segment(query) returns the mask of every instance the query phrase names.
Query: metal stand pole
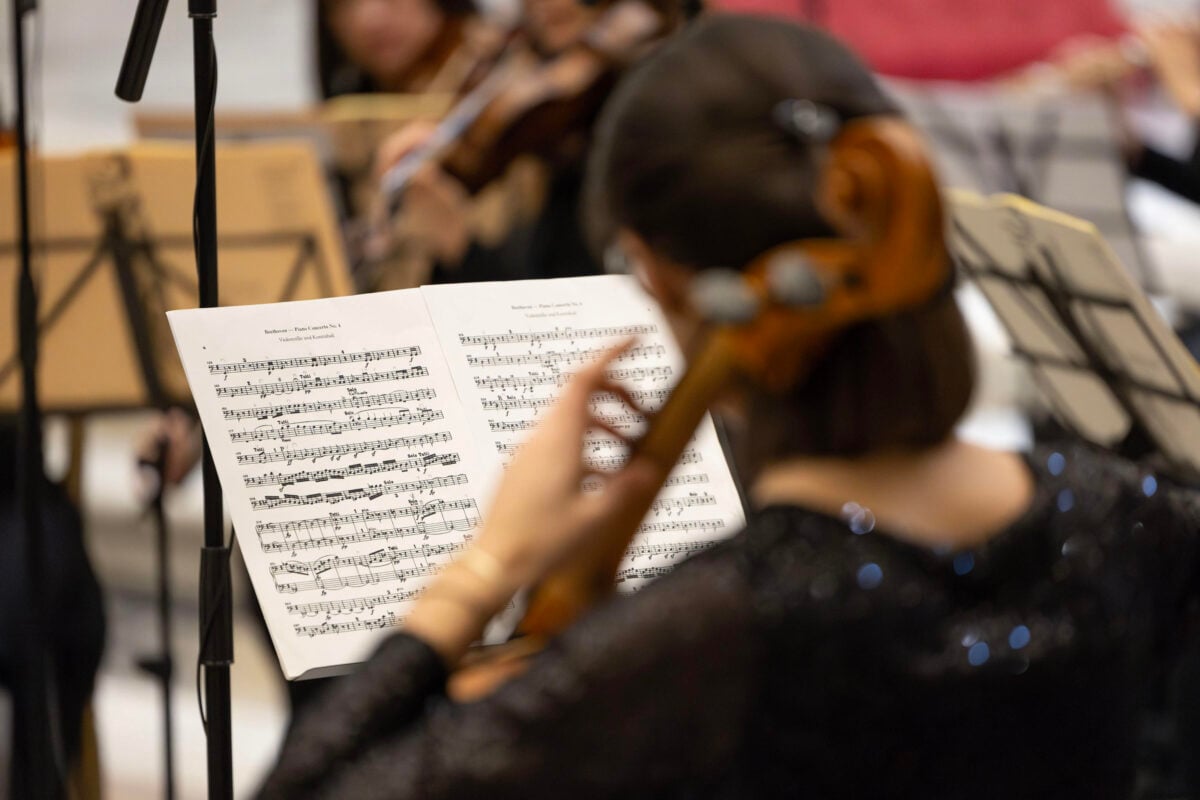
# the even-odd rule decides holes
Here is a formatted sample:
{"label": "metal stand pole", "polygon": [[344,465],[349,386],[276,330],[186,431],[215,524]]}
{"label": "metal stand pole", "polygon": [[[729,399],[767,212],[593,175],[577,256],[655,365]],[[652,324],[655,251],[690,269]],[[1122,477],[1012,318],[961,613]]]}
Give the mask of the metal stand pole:
{"label": "metal stand pole", "polygon": [[45,564],[43,510],[44,467],[43,462],[42,425],[37,386],[38,334],[38,298],[32,270],[32,248],[30,224],[28,113],[25,44],[25,18],[36,6],[31,0],[12,1],[12,40],[15,68],[17,167],[16,203],[19,256],[17,327],[22,373],[22,402],[20,419],[18,489],[21,500],[21,517],[25,531],[24,547],[30,602],[24,637],[24,684],[26,697],[17,699],[16,759],[24,759],[25,764],[15,764],[16,785],[11,788],[17,797],[28,791],[30,797],[55,799],[65,797],[65,767],[55,689],[55,669],[49,644],[50,622],[44,589]]}

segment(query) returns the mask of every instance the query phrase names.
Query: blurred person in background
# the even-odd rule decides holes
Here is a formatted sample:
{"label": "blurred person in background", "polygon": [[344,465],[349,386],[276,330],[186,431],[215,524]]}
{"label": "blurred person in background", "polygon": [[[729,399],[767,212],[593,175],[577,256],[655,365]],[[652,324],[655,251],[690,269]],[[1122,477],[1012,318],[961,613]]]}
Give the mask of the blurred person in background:
{"label": "blurred person in background", "polygon": [[315,0],[317,71],[321,96],[326,99],[346,94],[444,92],[456,93],[462,89],[476,67],[480,55],[475,38],[479,23],[472,0]]}
{"label": "blurred person in background", "polygon": [[[579,197],[590,132],[585,129],[564,130],[553,151],[519,160],[514,166],[526,174],[517,178],[518,191],[524,191],[532,207],[508,231],[485,242],[471,228],[469,195],[463,186],[434,163],[427,165],[407,188],[398,214],[403,218],[405,235],[421,243],[433,259],[431,273],[413,281],[433,283],[564,277],[599,273],[601,269],[586,246],[579,223]],[[577,44],[599,17],[602,9],[573,0],[522,0],[517,45],[543,65]],[[381,174],[426,142],[434,127],[429,124],[411,124],[383,143],[377,156]]]}

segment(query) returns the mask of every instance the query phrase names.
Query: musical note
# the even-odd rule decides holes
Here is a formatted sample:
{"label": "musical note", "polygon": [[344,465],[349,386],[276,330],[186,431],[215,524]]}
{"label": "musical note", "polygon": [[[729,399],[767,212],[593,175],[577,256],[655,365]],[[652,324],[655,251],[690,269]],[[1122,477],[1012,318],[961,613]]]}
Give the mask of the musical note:
{"label": "musical note", "polygon": [[360,588],[386,582],[403,582],[435,575],[446,563],[429,561],[429,556],[449,556],[461,551],[464,545],[461,541],[450,544],[409,548],[387,547],[363,555],[345,556],[326,556],[310,561],[293,560],[270,564],[269,571],[279,593],[296,594],[308,591],[335,591],[348,588]]}
{"label": "musical note", "polygon": [[320,447],[291,449],[282,447],[271,450],[259,449],[251,453],[237,453],[238,464],[262,464],[278,462],[286,462],[290,464],[294,461],[325,458],[339,458],[346,455],[360,455],[386,450],[423,446],[452,441],[453,435],[445,431],[432,433],[365,442]]}
{"label": "musical note", "polygon": [[[409,535],[420,535],[451,530],[469,530],[478,523],[479,515],[474,498],[466,498],[447,501],[438,499],[422,503],[414,500],[406,507],[359,511],[344,515],[332,511],[325,517],[257,523],[255,530],[262,542],[269,536],[291,536],[321,534],[335,534],[343,528],[349,526],[356,528],[361,524],[369,534],[371,523],[390,523],[392,532],[403,530],[396,526],[396,521],[412,518],[415,522]],[[426,519],[435,514],[443,515],[450,511],[462,511],[462,519],[448,521],[444,518],[436,523],[425,523]]]}
{"label": "musical note", "polygon": [[301,394],[320,389],[386,382],[394,382],[428,377],[428,370],[422,366],[416,366],[411,368],[372,373],[346,374],[338,374],[332,377],[302,376],[288,380],[278,380],[274,382],[247,383],[243,385],[233,386],[220,385],[214,388],[218,397],[231,398],[251,396],[266,397],[274,395]]}
{"label": "musical note", "polygon": [[375,484],[332,492],[277,496],[273,495],[251,499],[251,504],[254,509],[259,510],[325,504],[335,504],[348,501],[373,500],[383,496],[398,496],[454,486],[466,485],[469,481],[466,475],[460,473],[425,480],[393,484],[389,483]]}
{"label": "musical note", "polygon": [[391,459],[365,464],[357,463],[346,466],[317,470],[304,470],[288,473],[269,472],[261,475],[244,475],[243,479],[245,487],[277,486],[284,488],[306,482],[319,483],[330,481],[341,481],[391,472],[406,472],[440,466],[452,466],[459,463],[460,457],[457,453],[420,453],[404,459]]}
{"label": "musical note", "polygon": [[398,626],[401,621],[395,614],[389,613],[378,618],[340,622],[326,621],[316,625],[304,625],[296,624],[293,629],[298,636],[313,637],[367,631],[381,630]]}
{"label": "musical note", "polygon": [[350,431],[359,431],[402,426],[417,423],[425,424],[429,422],[443,419],[445,414],[440,410],[422,408],[415,411],[403,411],[389,415],[358,417],[342,421],[328,421],[296,424],[284,423],[276,427],[236,431],[229,431],[230,440],[236,442],[282,440],[310,436],[337,435]]}
{"label": "musical note", "polygon": [[[368,651],[370,639],[401,622],[423,587],[471,541],[483,516],[475,482],[479,464],[500,465],[538,423],[570,376],[621,337],[641,337],[607,370],[627,391],[637,409],[626,407],[624,393],[597,392],[590,411],[612,427],[634,435],[645,423],[644,417],[667,402],[680,362],[660,321],[648,316],[645,297],[601,293],[584,298],[603,312],[576,318],[577,300],[509,295],[507,286],[487,289],[479,307],[455,303],[453,321],[434,319],[433,292],[401,292],[382,297],[351,297],[316,305],[289,304],[216,312],[220,319],[188,320],[180,350],[191,375],[206,379],[192,386],[223,481],[231,488],[231,511],[268,623],[291,676],[342,662],[341,653]],[[722,466],[697,442],[667,482],[627,553],[620,584],[629,590],[699,550],[728,527]],[[620,439],[593,431],[579,455],[591,469],[615,471],[628,459]],[[488,433],[498,446],[495,452],[468,449]],[[513,322],[496,323],[500,309],[523,307]],[[585,480],[585,488],[603,486],[602,475]]]}
{"label": "musical note", "polygon": [[234,421],[251,419],[266,420],[286,416],[301,415],[351,409],[365,409],[434,399],[438,395],[431,387],[414,390],[399,390],[378,395],[360,394],[353,393],[348,396],[332,400],[232,409],[222,408],[223,419]]}
{"label": "musical note", "polygon": [[546,331],[508,332],[497,334],[469,334],[459,333],[458,337],[461,344],[468,346],[493,347],[500,344],[532,344],[540,342],[587,339],[614,339],[653,334],[659,330],[656,325],[634,324],[622,326],[609,326],[579,329],[567,328],[558,328]]}
{"label": "musical note", "polygon": [[[585,291],[564,288],[561,297],[548,289],[545,296],[496,286],[454,294],[431,293],[428,303],[436,325],[447,325],[457,339],[446,347],[463,399],[476,419],[475,436],[489,442],[501,464],[507,464],[553,404],[572,372],[593,361],[617,341],[631,335],[639,338],[607,367],[607,378],[621,385],[625,392],[598,392],[591,397],[591,413],[606,427],[634,437],[646,427],[647,419],[667,402],[678,375],[679,360],[664,326],[646,321],[645,303],[628,282],[598,280]],[[738,497],[725,470],[724,458],[707,422],[705,438],[688,447],[652,505],[626,556],[639,562],[621,576],[623,587],[632,589],[705,546],[741,520]],[[582,443],[580,458],[587,469],[603,473],[618,470],[628,461],[628,449],[618,437],[594,430]],[[600,475],[582,481],[583,491],[600,491],[606,482]],[[573,321],[563,326],[546,325],[546,317],[564,317]],[[636,409],[626,406],[626,392]],[[462,328],[462,320],[471,320],[470,327]]]}
{"label": "musical note", "polygon": [[[478,356],[467,355],[467,365],[481,368],[501,366],[517,366],[534,364],[549,368],[566,365],[581,365],[593,361],[607,349],[603,347],[577,350],[533,352],[508,355]],[[640,360],[651,356],[662,356],[665,352],[664,346],[655,344],[633,346],[614,361]]]}
{"label": "musical note", "polygon": [[419,587],[405,590],[390,590],[384,594],[361,597],[304,603],[284,603],[287,613],[307,617],[324,615],[333,615],[371,613],[380,606],[402,603],[415,599],[420,593]]}
{"label": "musical note", "polygon": [[209,374],[224,376],[231,374],[266,371],[271,372],[292,369],[300,369],[357,363],[370,363],[401,358],[413,358],[422,354],[421,348],[416,346],[358,352],[264,360],[248,360],[226,363],[208,363]]}
{"label": "musical note", "polygon": [[665,511],[669,512],[673,511],[678,512],[684,509],[716,504],[716,498],[708,493],[689,493],[688,495],[682,496],[658,498],[652,503],[651,512],[656,514]]}
{"label": "musical note", "polygon": [[[557,398],[548,396],[523,397],[517,396],[502,396],[493,398],[487,397],[481,399],[481,407],[488,411],[533,410],[549,408]],[[664,402],[671,392],[667,389],[655,390],[641,390],[633,389],[628,391],[633,400],[643,406],[652,408]],[[596,393],[594,400],[604,403],[616,403],[623,402],[617,395],[606,392]]]}

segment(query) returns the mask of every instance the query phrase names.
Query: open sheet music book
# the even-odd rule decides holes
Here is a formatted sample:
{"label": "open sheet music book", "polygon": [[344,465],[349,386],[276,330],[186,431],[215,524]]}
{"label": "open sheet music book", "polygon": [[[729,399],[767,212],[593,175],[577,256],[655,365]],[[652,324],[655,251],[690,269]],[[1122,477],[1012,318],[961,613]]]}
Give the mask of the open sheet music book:
{"label": "open sheet music book", "polygon": [[[213,454],[244,558],[285,674],[292,679],[335,674],[364,659],[383,636],[400,623],[421,587],[471,539],[503,466],[553,399],[567,377],[615,341],[636,334],[638,342],[610,371],[641,403],[653,409],[666,397],[679,375],[683,361],[655,304],[626,276],[599,276],[541,281],[451,285],[303,302],[169,312],[169,320]],[[711,420],[706,418],[635,538],[619,575],[619,588],[634,590],[680,560],[744,526],[741,502]],[[625,458],[618,440],[597,432],[586,441],[585,458],[602,470],[615,469]],[[637,433],[639,424],[615,398],[601,399],[600,409],[618,428]]]}
{"label": "open sheet music book", "polygon": [[985,198],[970,192],[956,191],[949,194],[952,217],[950,241],[960,268],[974,279],[1011,335],[1014,351],[1027,364],[1059,420],[1072,431],[1093,443],[1132,455],[1128,450],[1149,450],[1184,479],[1200,479],[1200,367],[1119,262],[1094,225],[1009,194]]}

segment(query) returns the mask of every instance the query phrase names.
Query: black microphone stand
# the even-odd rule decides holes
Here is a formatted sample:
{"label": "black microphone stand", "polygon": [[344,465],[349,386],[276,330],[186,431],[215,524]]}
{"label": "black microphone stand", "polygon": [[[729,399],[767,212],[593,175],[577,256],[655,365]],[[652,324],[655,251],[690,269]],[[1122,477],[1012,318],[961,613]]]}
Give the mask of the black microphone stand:
{"label": "black microphone stand", "polygon": [[[230,575],[230,549],[225,542],[222,495],[212,455],[205,440],[202,460],[205,538],[201,562],[200,633],[200,664],[204,678],[208,756],[208,797],[214,799],[231,800],[233,793],[230,678],[229,669],[233,661],[232,606]],[[195,111],[197,170],[194,212],[194,224],[200,307],[218,306],[218,282],[214,111],[216,92],[217,68],[212,26],[217,14],[216,0],[189,0],[188,8],[193,24]],[[117,89],[117,95],[133,103],[140,99],[168,0],[139,0]]]}
{"label": "black microphone stand", "polygon": [[12,0],[12,38],[15,69],[17,170],[16,197],[19,268],[17,287],[17,328],[22,376],[22,401],[19,428],[18,493],[21,499],[20,514],[25,531],[24,552],[30,602],[26,619],[22,684],[26,696],[14,698],[14,785],[10,787],[14,797],[27,796],[55,800],[66,796],[66,775],[55,687],[55,667],[49,645],[50,621],[45,592],[45,562],[43,512],[44,460],[37,378],[38,342],[38,307],[37,290],[32,271],[32,245],[30,227],[29,162],[24,23],[27,15],[36,9],[34,0]]}

